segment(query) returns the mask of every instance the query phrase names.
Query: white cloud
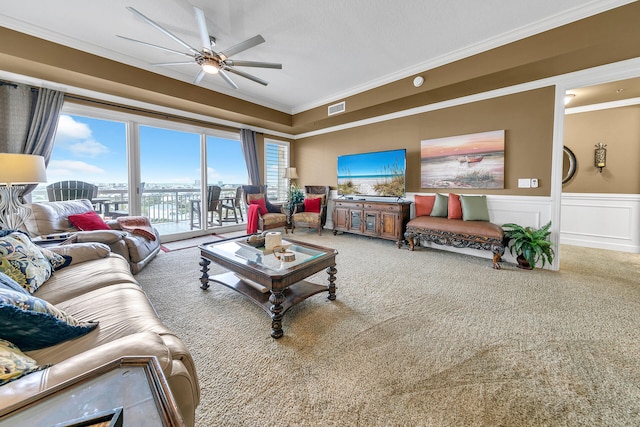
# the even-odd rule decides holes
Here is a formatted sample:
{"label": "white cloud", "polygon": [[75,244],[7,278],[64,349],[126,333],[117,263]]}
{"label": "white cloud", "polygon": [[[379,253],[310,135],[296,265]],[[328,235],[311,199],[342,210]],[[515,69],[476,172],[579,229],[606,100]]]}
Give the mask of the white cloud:
{"label": "white cloud", "polygon": [[105,170],[95,165],[80,161],[66,160],[52,160],[47,167],[47,174],[49,181],[52,176],[74,176],[78,174],[104,174]]}
{"label": "white cloud", "polygon": [[92,139],[87,139],[87,140],[69,145],[67,148],[77,157],[96,157],[100,155],[109,153],[109,149],[104,145]]}
{"label": "white cloud", "polygon": [[86,124],[75,121],[70,115],[60,115],[56,135],[56,140],[63,140],[87,139],[91,137],[92,133],[90,127]]}

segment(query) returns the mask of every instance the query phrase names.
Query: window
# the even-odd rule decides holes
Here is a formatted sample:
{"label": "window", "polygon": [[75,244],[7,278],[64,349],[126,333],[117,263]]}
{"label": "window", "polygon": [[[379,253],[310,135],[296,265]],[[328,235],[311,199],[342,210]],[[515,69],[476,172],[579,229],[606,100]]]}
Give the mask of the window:
{"label": "window", "polygon": [[284,176],[286,170],[289,166],[289,143],[280,141],[268,140],[265,139],[265,158],[266,184],[268,187],[268,196],[270,200],[279,201],[283,201],[287,200],[288,194],[287,180]]}

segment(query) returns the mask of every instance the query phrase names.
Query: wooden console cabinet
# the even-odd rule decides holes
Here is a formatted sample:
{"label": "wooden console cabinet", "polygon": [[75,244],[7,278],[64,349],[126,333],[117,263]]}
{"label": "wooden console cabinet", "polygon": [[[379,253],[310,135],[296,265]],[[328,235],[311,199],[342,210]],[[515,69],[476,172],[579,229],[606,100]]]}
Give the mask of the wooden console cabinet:
{"label": "wooden console cabinet", "polygon": [[406,225],[410,217],[410,201],[394,202],[389,202],[354,200],[335,200],[333,215],[333,230],[334,236],[339,231],[397,241],[398,249],[403,245]]}

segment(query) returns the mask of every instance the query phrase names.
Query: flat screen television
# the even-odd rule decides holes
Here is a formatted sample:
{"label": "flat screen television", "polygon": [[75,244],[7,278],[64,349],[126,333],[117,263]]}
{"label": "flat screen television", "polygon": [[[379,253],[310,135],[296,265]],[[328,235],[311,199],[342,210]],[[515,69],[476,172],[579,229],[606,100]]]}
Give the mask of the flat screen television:
{"label": "flat screen television", "polygon": [[403,197],[405,193],[406,159],[406,149],[393,150],[345,155],[338,156],[337,160],[338,182],[338,194],[345,196]]}

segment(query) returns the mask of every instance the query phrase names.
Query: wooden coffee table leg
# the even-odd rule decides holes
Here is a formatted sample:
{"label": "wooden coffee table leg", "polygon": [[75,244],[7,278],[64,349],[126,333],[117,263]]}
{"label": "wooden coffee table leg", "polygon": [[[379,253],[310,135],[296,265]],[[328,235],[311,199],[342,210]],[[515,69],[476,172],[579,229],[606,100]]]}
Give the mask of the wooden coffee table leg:
{"label": "wooden coffee table leg", "polygon": [[336,293],[335,295],[336,287],[334,281],[335,283],[336,278],[335,276],[337,272],[337,269],[333,266],[328,268],[327,267],[326,273],[327,272],[329,276],[328,281],[329,281],[328,292],[329,292],[328,299],[332,301],[336,299]]}
{"label": "wooden coffee table leg", "polygon": [[278,291],[272,290],[269,299],[270,303],[272,304],[270,308],[272,321],[272,325],[271,336],[274,338],[281,338],[283,335],[282,323],[283,313],[283,308],[282,304],[285,300],[284,292],[282,290]]}
{"label": "wooden coffee table leg", "polygon": [[200,279],[201,285],[201,289],[206,290],[210,286],[209,283],[209,277],[208,273],[209,269],[209,265],[211,261],[205,258],[201,258],[201,260],[199,264],[201,268],[202,275]]}

